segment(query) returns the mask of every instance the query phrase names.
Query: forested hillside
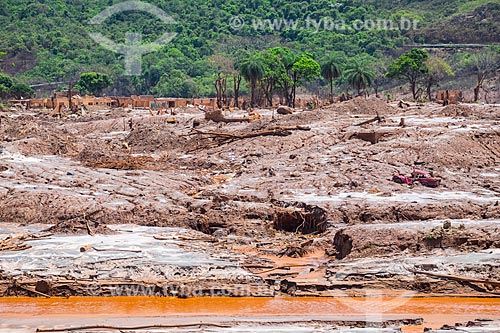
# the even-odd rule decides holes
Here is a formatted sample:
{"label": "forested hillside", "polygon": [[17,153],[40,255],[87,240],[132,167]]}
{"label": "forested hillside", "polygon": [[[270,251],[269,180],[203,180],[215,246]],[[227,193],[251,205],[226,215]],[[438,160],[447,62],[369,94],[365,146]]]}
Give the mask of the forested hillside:
{"label": "forested hillside", "polygon": [[[296,52],[307,52],[318,62],[333,55],[345,62],[354,56],[370,58],[373,63],[380,62],[386,64],[407,50],[403,46],[416,43],[499,43],[500,33],[500,5],[497,0],[480,0],[470,1],[448,0],[428,1],[418,0],[384,1],[368,0],[311,0],[307,1],[291,0],[147,0],[175,19],[176,25],[166,25],[156,17],[142,12],[125,12],[110,16],[103,25],[93,26],[89,21],[103,10],[121,1],[105,0],[0,0],[0,50],[6,53],[1,62],[1,70],[21,82],[33,85],[51,82],[63,82],[58,85],[63,88],[70,81],[75,82],[84,71],[95,71],[107,74],[114,80],[109,94],[153,94],[183,97],[215,95],[214,78],[222,65],[236,69],[239,61],[254,51],[279,46],[287,47]],[[142,76],[124,76],[124,57],[103,48],[89,37],[89,32],[99,32],[118,43],[123,43],[128,31],[141,32],[145,43],[156,39],[168,30],[178,34],[167,46],[156,52],[143,56]],[[385,29],[367,26],[356,29],[349,28],[356,22],[389,19],[397,23],[403,19],[418,23],[417,29]],[[460,71],[464,56],[453,54]],[[334,22],[345,26],[326,25]],[[322,85],[328,88],[328,81],[323,81]],[[308,21],[318,25],[307,26]]]}

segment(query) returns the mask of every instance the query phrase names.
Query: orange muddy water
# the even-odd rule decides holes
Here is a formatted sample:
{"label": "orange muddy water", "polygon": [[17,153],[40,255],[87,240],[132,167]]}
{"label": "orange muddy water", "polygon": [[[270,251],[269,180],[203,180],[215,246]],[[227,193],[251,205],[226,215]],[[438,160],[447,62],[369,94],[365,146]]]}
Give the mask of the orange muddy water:
{"label": "orange muddy water", "polygon": [[500,319],[500,298],[307,298],[227,298],[223,297],[182,299],[163,297],[79,297],[43,299],[6,297],[0,299],[0,318],[78,318],[163,317],[174,316],[178,317],[205,316],[215,317],[220,316],[238,316],[242,317],[265,316],[279,317],[284,316],[365,316],[402,315],[423,317],[426,322],[422,327],[406,327],[404,332],[422,332],[424,327],[438,327],[444,324],[452,324],[480,318]]}

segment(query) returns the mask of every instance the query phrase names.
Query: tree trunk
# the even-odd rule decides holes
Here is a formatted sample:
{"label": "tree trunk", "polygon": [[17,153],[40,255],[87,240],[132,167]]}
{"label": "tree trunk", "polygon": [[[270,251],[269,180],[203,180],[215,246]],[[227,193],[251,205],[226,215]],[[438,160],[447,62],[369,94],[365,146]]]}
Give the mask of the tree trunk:
{"label": "tree trunk", "polygon": [[296,74],[294,74],[293,79],[293,83],[291,93],[291,102],[289,106],[295,108],[296,92],[296,86],[298,78],[297,78]]}
{"label": "tree trunk", "polygon": [[333,79],[331,79],[330,82],[330,102],[332,103],[334,102],[333,91]]}
{"label": "tree trunk", "polygon": [[266,95],[268,103],[268,106],[271,107],[273,106],[272,100],[273,98],[273,86],[272,81],[270,84],[269,82],[268,90]]}
{"label": "tree trunk", "polygon": [[233,78],[234,97],[234,106],[238,108],[239,108],[239,94],[241,79],[241,75],[234,75]]}
{"label": "tree trunk", "polygon": [[427,85],[426,89],[427,91],[427,96],[429,101],[432,101],[431,90],[432,83],[429,82]]}
{"label": "tree trunk", "polygon": [[216,92],[217,106],[219,109],[222,108],[223,104],[223,93],[224,95],[223,89],[224,83],[220,73],[218,73],[217,77],[214,83],[214,85]]}
{"label": "tree trunk", "polygon": [[221,84],[221,92],[222,104],[226,106],[228,105],[227,90],[227,82],[226,78],[223,78]]}
{"label": "tree trunk", "polygon": [[264,93],[267,105],[267,106],[272,107],[273,89],[274,89],[273,84],[273,80],[271,79],[267,79],[263,81],[261,81],[261,87]]}
{"label": "tree trunk", "polygon": [[484,82],[484,77],[481,72],[478,72],[477,75],[477,83],[475,88],[474,89],[474,102],[478,102],[480,97],[480,90],[482,86],[483,80]]}
{"label": "tree trunk", "polygon": [[474,89],[474,102],[478,102],[479,100],[480,87],[478,84]]}
{"label": "tree trunk", "polygon": [[283,89],[284,103],[285,105],[290,106],[291,106],[290,99],[290,87],[289,87],[287,82],[285,82]]}
{"label": "tree trunk", "polygon": [[409,84],[411,84],[411,89],[413,97],[413,100],[416,101],[417,99],[416,82],[417,81],[413,81]]}
{"label": "tree trunk", "polygon": [[68,96],[69,106],[69,110],[72,112],[74,112],[74,110],[72,98],[72,82],[70,82],[68,86]]}

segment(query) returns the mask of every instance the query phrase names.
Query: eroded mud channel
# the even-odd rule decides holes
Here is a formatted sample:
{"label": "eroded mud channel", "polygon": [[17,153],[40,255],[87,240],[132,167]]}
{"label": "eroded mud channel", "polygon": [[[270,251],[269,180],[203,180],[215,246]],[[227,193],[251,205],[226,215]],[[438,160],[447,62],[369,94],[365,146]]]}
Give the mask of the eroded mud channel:
{"label": "eroded mud channel", "polygon": [[[117,110],[97,112],[85,117],[71,116],[55,119],[42,112],[9,112],[0,114],[0,294],[5,297],[37,297],[32,309],[37,309],[39,299],[81,296],[159,296],[191,301],[195,296],[242,297],[268,297],[279,300],[285,297],[312,297],[320,302],[303,316],[295,304],[280,305],[291,313],[268,314],[298,316],[272,328],[246,323],[238,331],[306,332],[356,327],[370,333],[360,312],[339,311],[340,315],[357,317],[351,322],[318,319],[317,327],[304,323],[315,316],[337,316],[321,310],[339,299],[403,299],[430,300],[446,297],[479,297],[486,302],[495,301],[500,294],[500,108],[496,106],[453,105],[444,108],[433,103],[401,109],[376,99],[358,99],[319,110],[296,112],[290,115],[276,115],[270,110],[260,110],[261,118],[250,122],[224,124],[205,119],[201,110],[190,108],[175,110],[175,123],[167,122],[172,115],[151,116],[146,110]],[[425,326],[422,303],[412,312],[389,312],[393,321],[375,320],[391,332],[411,323],[421,332]],[[441,179],[440,187],[398,184],[392,180],[393,174],[410,174],[415,167]],[[500,313],[490,310],[450,318],[434,325],[462,323],[476,319],[500,319]],[[469,324],[479,332],[499,331],[498,323],[482,321]],[[2,314],[15,313],[8,298],[0,302]],[[223,327],[200,327],[196,331],[228,331]],[[192,328],[156,328],[168,332],[192,330]],[[243,111],[224,115],[233,118],[246,117]],[[357,126],[378,115],[384,120]],[[222,311],[217,317],[238,315]],[[50,323],[64,325],[63,318]]]}

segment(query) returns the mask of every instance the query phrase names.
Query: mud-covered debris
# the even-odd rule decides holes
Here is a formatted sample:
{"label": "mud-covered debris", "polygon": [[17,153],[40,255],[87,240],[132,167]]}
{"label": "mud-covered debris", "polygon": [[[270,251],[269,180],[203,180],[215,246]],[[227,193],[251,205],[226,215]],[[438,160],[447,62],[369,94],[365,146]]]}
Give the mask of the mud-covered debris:
{"label": "mud-covered debris", "polygon": [[15,236],[9,236],[2,240],[0,240],[0,252],[7,251],[20,251],[25,250],[31,248],[31,245],[26,244],[26,241],[35,240],[43,238],[50,236],[50,234],[31,235],[27,234]]}
{"label": "mud-covered debris", "polygon": [[427,171],[414,168],[412,172],[411,176],[406,176],[402,174],[395,174],[393,177],[393,181],[397,183],[402,184],[411,185],[415,183],[419,183],[422,185],[429,187],[437,187],[441,184],[441,179],[434,177]]}
{"label": "mud-covered debris", "polygon": [[281,250],[278,254],[278,256],[287,256],[293,258],[297,258],[302,257],[308,253],[310,246],[315,242],[312,239],[307,241],[300,244],[298,243],[294,243]]}
{"label": "mud-covered debris", "polygon": [[317,206],[305,204],[306,203],[300,202],[290,203],[278,201],[274,201],[273,204],[276,208],[273,218],[273,225],[275,229],[291,232],[300,232],[304,234],[321,233],[325,231],[327,227],[327,214],[325,210]]}
{"label": "mud-covered debris", "polygon": [[410,106],[410,104],[402,100],[401,99],[398,103],[398,107],[401,108],[407,107],[408,109]]}
{"label": "mud-covered debris", "polygon": [[236,122],[248,122],[251,120],[248,118],[226,118],[224,115],[222,110],[206,110],[205,113],[205,119],[207,120],[211,120],[215,122],[231,123]]}
{"label": "mud-covered debris", "polygon": [[119,170],[131,170],[152,169],[156,169],[155,164],[155,159],[149,156],[116,156],[112,157],[104,156],[103,157],[93,161],[86,161],[82,163],[84,166],[94,168],[114,169]]}
{"label": "mud-covered debris", "polygon": [[113,231],[104,224],[97,221],[92,221],[86,220],[82,218],[74,218],[76,219],[63,220],[54,225],[46,230],[45,231],[50,233],[67,234],[102,234],[106,235],[113,234]]}
{"label": "mud-covered debris", "polygon": [[378,143],[381,138],[388,134],[387,132],[375,131],[366,131],[364,132],[359,132],[354,134],[351,138],[355,138],[375,144]]}
{"label": "mud-covered debris", "polygon": [[346,234],[344,230],[340,230],[335,234],[334,239],[334,247],[336,251],[336,258],[339,259],[343,259],[348,256],[351,252],[353,247],[353,242],[352,238],[348,235]]}
{"label": "mud-covered debris", "polygon": [[285,106],[279,106],[276,111],[278,114],[285,115],[291,114],[293,113],[293,109],[289,107]]}
{"label": "mud-covered debris", "polygon": [[194,214],[186,218],[186,224],[192,229],[207,234],[211,235],[220,229],[224,229],[228,226],[227,219],[227,215],[221,212],[213,211],[209,215],[201,214]]}

